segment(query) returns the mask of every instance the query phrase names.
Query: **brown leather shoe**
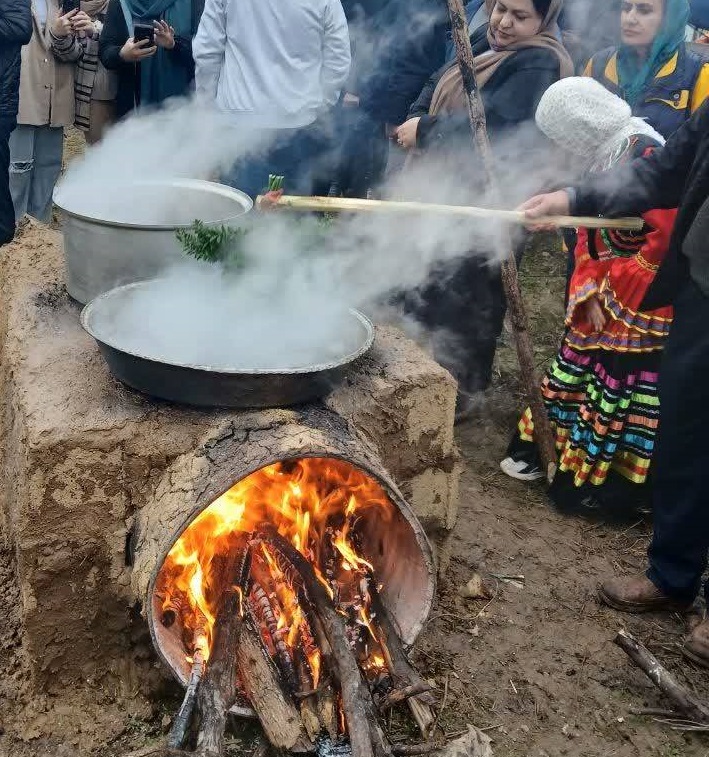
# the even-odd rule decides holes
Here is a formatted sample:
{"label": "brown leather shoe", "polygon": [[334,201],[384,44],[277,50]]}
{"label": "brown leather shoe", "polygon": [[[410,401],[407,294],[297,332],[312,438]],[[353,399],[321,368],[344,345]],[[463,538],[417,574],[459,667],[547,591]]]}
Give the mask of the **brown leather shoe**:
{"label": "brown leather shoe", "polygon": [[704,621],[695,626],[691,633],[686,639],[683,646],[682,653],[689,660],[705,668],[709,668],[709,620],[705,619]]}
{"label": "brown leather shoe", "polygon": [[601,584],[598,589],[598,595],[601,601],[612,608],[623,612],[634,613],[640,613],[652,611],[683,611],[692,604],[688,602],[679,602],[666,596],[643,574],[638,576],[609,579]]}

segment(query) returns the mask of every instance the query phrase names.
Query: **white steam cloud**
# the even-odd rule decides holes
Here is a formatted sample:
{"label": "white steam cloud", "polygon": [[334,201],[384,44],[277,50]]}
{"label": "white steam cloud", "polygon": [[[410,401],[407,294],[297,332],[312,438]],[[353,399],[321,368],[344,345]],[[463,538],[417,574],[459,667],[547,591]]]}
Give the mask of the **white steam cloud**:
{"label": "white steam cloud", "polygon": [[[350,307],[378,313],[390,306],[396,293],[410,291],[423,284],[440,263],[475,253],[495,262],[508,251],[501,246],[498,225],[434,214],[394,215],[384,212],[337,217],[325,233],[314,219],[284,212],[255,213],[245,240],[248,267],[239,273],[227,273],[218,266],[188,260],[166,273],[156,298],[137,297],[131,310],[111,324],[111,341],[137,353],[170,362],[223,368],[280,369],[327,363],[350,352],[354,343]],[[151,195],[151,218],[172,212],[169,178],[216,178],[239,157],[264,147],[264,134],[239,132],[222,116],[193,100],[174,103],[164,110],[127,119],[112,130],[106,139],[71,166],[58,193],[80,200],[83,214],[122,220],[139,220],[145,210],[135,205],[137,195],[119,189],[141,179],[165,180],[165,188]],[[502,204],[509,208],[542,187],[563,183],[559,168],[549,162],[549,153],[532,148],[528,128],[498,139],[495,145]],[[481,183],[461,173],[461,163],[421,159],[382,189],[387,198],[484,205],[489,199],[470,188]],[[461,149],[474,149],[466,142]]]}

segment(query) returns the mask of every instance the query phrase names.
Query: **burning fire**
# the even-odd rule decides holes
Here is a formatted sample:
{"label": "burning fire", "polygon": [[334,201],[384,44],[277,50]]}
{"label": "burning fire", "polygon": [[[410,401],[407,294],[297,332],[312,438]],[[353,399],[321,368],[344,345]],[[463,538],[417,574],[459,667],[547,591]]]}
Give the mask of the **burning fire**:
{"label": "burning fire", "polygon": [[344,461],[328,458],[304,458],[273,464],[245,477],[206,508],[186,529],[170,551],[159,573],[156,591],[162,602],[162,621],[167,627],[179,622],[187,660],[199,649],[206,660],[212,643],[212,634],[221,596],[231,586],[238,592],[242,615],[247,602],[258,618],[264,645],[286,673],[303,682],[303,669],[292,661],[307,659],[307,686],[317,690],[321,674],[321,650],[317,647],[296,587],[276,555],[262,542],[252,551],[254,581],[249,595],[233,585],[234,577],[226,574],[235,554],[243,552],[250,536],[266,523],[272,525],[309,561],[321,583],[326,587],[339,613],[346,617],[351,641],[366,674],[374,676],[386,666],[373,624],[370,590],[374,585],[374,566],[361,554],[357,524],[364,514],[376,507],[379,520],[386,524],[392,518],[393,506],[384,491],[374,480]]}

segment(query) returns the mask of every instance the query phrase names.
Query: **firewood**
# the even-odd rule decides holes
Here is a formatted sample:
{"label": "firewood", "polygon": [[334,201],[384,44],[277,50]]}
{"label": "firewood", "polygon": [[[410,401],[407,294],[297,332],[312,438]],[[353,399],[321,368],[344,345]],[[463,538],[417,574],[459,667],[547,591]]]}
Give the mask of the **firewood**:
{"label": "firewood", "polygon": [[694,723],[702,725],[709,725],[709,707],[697,700],[695,696],[682,686],[645,646],[625,631],[621,630],[613,640],[647,676],[667,697],[677,709],[681,713]]}
{"label": "firewood", "polygon": [[236,700],[238,692],[236,661],[236,651],[239,645],[242,620],[242,596],[239,589],[230,588],[225,591],[224,598],[215,620],[211,652],[207,666],[197,697],[197,712],[199,723],[195,754],[199,757],[221,757],[224,750],[224,733],[229,710]]}
{"label": "firewood", "polygon": [[435,699],[430,693],[431,688],[409,661],[398,633],[379,595],[375,585],[372,580],[369,590],[372,608],[374,612],[374,624],[377,630],[385,662],[397,687],[406,687],[416,686],[422,688],[422,693],[407,699],[407,704],[423,736],[428,737],[430,728],[436,719],[431,706],[435,703]]}
{"label": "firewood", "polygon": [[266,736],[273,747],[288,751],[312,751],[313,746],[306,732],[300,713],[291,698],[284,693],[279,670],[263,646],[257,622],[249,605],[247,605],[242,624],[240,641],[236,654],[238,673],[252,707],[258,716]]}
{"label": "firewood", "polygon": [[197,693],[204,671],[204,657],[202,651],[196,650],[194,653],[190,676],[183,701],[177,714],[173,720],[167,739],[168,748],[179,749],[184,743],[190,727],[197,698]]}
{"label": "firewood", "polygon": [[[540,389],[528,325],[528,321],[519,284],[516,261],[507,230],[504,226],[501,231],[508,252],[501,266],[502,281],[512,324],[522,383],[525,389],[534,424],[534,436],[549,483],[554,477],[558,461],[555,444],[555,438],[547,416]],[[499,194],[494,163],[486,127],[486,117],[475,74],[475,63],[467,27],[465,10],[462,0],[447,0],[451,22],[451,28],[464,88],[467,98],[469,121],[490,194],[495,198]]]}
{"label": "firewood", "polygon": [[319,581],[311,564],[295,548],[271,526],[265,526],[260,531],[266,541],[292,564],[302,580],[304,589],[317,617],[313,630],[318,643],[340,688],[343,709],[347,725],[353,757],[389,757],[391,749],[378,722],[371,693],[363,678],[347,639],[346,629],[343,619],[337,612],[323,584]]}
{"label": "firewood", "polygon": [[393,689],[384,697],[380,703],[380,709],[385,710],[390,708],[396,704],[403,702],[411,698],[431,691],[434,687],[424,682],[410,685],[402,688],[397,688]]}

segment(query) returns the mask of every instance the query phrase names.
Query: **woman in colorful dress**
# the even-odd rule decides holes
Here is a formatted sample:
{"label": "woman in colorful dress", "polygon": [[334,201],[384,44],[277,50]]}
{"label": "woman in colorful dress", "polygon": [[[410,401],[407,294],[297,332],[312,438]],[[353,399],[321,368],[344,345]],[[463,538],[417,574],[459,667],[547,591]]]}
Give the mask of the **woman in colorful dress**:
{"label": "woman in colorful dress", "polygon": [[[558,508],[568,510],[604,504],[612,507],[618,497],[629,503],[633,493],[640,495],[648,478],[659,417],[658,374],[661,353],[671,324],[673,311],[668,307],[647,312],[642,309],[643,298],[668,248],[676,210],[657,209],[644,214],[645,227],[639,232],[579,229],[566,318],[566,330],[562,345],[542,384],[542,394],[555,432],[559,459],[558,473],[550,491]],[[553,85],[542,98],[536,116],[538,127],[558,146],[575,157],[590,172],[604,171],[619,163],[646,155],[664,143],[662,136],[641,119],[632,116],[629,105],[590,78],[573,77]],[[534,442],[530,410],[526,410],[519,423],[518,430],[501,465],[503,471],[516,479],[531,480],[543,477]]]}

